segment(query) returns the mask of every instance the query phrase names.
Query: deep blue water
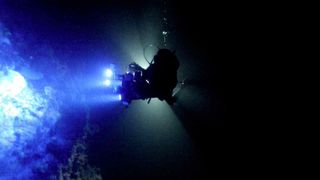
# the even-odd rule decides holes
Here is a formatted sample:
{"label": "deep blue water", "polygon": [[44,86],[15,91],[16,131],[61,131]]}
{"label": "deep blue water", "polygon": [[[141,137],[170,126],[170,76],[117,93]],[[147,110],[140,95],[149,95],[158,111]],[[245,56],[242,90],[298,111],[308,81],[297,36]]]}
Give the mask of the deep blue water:
{"label": "deep blue water", "polygon": [[[198,28],[190,25],[200,25],[186,8],[181,10],[178,2],[168,3],[167,15],[169,26],[164,27],[170,32],[168,38],[168,48],[176,50],[181,66],[178,76],[180,80],[192,77],[192,84],[179,93],[179,103],[173,107],[154,98],[149,105],[146,101],[136,101],[128,108],[124,107],[111,92],[108,88],[102,85],[104,69],[113,63],[119,72],[124,72],[128,63],[134,61],[145,67],[147,64],[143,56],[143,48],[151,44],[163,48],[163,1],[138,1],[134,2],[116,1],[48,1],[0,0],[0,93],[0,108],[0,179],[64,179],[80,177],[84,179],[131,179],[144,178],[177,179],[200,178],[211,174],[211,165],[219,168],[222,164],[209,160],[212,156],[217,160],[221,158],[220,133],[212,129],[223,126],[223,122],[225,110],[222,80],[216,77],[220,75],[218,62],[211,60],[211,55],[208,50],[210,43],[201,45],[196,37]],[[18,84],[14,78],[22,75],[27,85],[14,94],[6,94],[9,84]],[[150,48],[145,52],[148,58],[152,57],[157,49]],[[202,38],[211,30],[206,29],[197,37]],[[216,150],[211,151],[212,144]],[[207,79],[206,83],[201,79]]]}

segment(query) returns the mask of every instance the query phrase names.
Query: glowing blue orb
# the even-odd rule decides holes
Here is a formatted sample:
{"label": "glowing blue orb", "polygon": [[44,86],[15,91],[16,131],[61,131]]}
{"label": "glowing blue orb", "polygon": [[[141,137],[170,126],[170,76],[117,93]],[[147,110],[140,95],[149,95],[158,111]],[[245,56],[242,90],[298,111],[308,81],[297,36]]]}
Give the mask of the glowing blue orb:
{"label": "glowing blue orb", "polygon": [[106,75],[108,78],[112,77],[113,73],[111,69],[107,69],[106,71]]}
{"label": "glowing blue orb", "polygon": [[108,79],[107,80],[106,79],[104,83],[106,86],[110,86],[111,85],[111,81]]}
{"label": "glowing blue orb", "polygon": [[120,102],[122,99],[122,97],[120,93],[118,97],[119,99]]}

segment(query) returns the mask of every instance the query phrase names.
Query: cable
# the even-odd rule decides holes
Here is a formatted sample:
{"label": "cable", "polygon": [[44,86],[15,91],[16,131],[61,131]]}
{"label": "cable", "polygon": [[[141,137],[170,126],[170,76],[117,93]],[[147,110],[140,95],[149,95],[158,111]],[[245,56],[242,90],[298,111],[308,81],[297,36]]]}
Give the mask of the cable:
{"label": "cable", "polygon": [[168,28],[169,30],[168,26],[169,28],[168,23],[168,16],[167,18],[168,14],[167,5],[167,0],[163,0],[163,8],[162,29],[163,43],[164,47],[167,47],[167,41],[169,32]]}
{"label": "cable", "polygon": [[[162,42],[162,46],[165,48],[167,48],[167,42],[169,33],[168,16],[167,3],[168,5],[167,0],[163,0],[162,21],[161,23],[162,27],[162,32],[161,32],[163,40]],[[150,62],[146,57],[145,52],[148,47],[154,47],[154,45],[152,44],[147,44],[143,49],[143,54],[145,59],[148,63],[149,65],[152,64],[154,59],[153,58]],[[158,49],[160,49],[159,46]]]}
{"label": "cable", "polygon": [[154,47],[153,44],[149,44],[147,45],[143,48],[143,54],[145,59],[148,63],[149,65],[153,62],[153,58],[150,63],[146,57],[145,52],[147,47]]}

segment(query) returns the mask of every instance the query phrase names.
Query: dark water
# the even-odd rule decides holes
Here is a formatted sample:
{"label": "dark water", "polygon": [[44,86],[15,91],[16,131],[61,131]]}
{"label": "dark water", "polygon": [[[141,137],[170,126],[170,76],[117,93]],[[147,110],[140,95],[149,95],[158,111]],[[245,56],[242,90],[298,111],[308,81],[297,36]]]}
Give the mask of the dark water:
{"label": "dark water", "polygon": [[[40,109],[31,112],[36,113],[43,112],[43,115],[32,115],[32,121],[40,123],[24,125],[26,117],[1,115],[3,128],[5,120],[23,123],[7,129],[1,139],[12,138],[10,141],[0,140],[2,154],[0,166],[0,179],[64,179],[80,177],[84,179],[192,179],[218,175],[223,167],[222,146],[222,133],[216,129],[223,127],[226,106],[224,102],[224,80],[222,66],[225,57],[216,55],[223,49],[222,44],[217,43],[212,26],[219,31],[219,18],[212,18],[211,8],[205,4],[197,4],[190,8],[184,7],[178,2],[168,2],[165,9],[162,1],[72,1],[0,0],[0,64],[2,69],[9,68],[21,73],[26,79],[31,93],[38,94],[40,99],[46,100],[47,104],[40,104],[39,100],[33,105]],[[143,66],[147,65],[143,55],[143,48],[151,44],[164,48],[162,30],[168,31],[167,48],[175,50],[181,65],[178,76],[179,80],[187,79],[185,88],[179,92],[177,104],[171,107],[164,102],[154,99],[148,105],[146,101],[137,101],[132,103],[129,108],[125,108],[112,95],[111,91],[101,85],[103,78],[103,70],[111,63],[115,65],[119,71],[124,72],[127,64],[134,61]],[[157,49],[149,48],[146,52],[146,57],[152,57]],[[167,13],[168,25],[163,25],[164,9]],[[17,138],[28,134],[26,138]]]}

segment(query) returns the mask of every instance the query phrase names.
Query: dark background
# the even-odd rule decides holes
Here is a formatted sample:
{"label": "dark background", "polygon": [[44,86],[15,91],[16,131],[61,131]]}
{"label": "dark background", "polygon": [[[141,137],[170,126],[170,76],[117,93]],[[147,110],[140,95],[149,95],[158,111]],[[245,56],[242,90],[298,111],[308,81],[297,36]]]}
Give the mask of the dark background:
{"label": "dark background", "polygon": [[[187,78],[186,86],[178,95],[178,103],[172,107],[166,106],[164,102],[156,102],[149,105],[145,102],[135,102],[127,110],[118,105],[106,105],[100,104],[90,106],[92,123],[98,125],[100,131],[89,139],[89,163],[101,169],[102,174],[105,179],[142,178],[150,179],[159,178],[191,179],[221,176],[224,170],[225,159],[224,154],[224,135],[221,130],[224,126],[226,115],[225,89],[227,76],[225,65],[228,61],[228,53],[225,49],[230,45],[231,30],[227,20],[229,15],[225,4],[217,4],[204,1],[185,2],[169,1],[167,5],[168,14],[169,48],[175,49],[181,65],[178,76],[180,80]],[[37,57],[42,57],[40,49],[49,46],[55,56],[69,66],[69,70],[74,74],[78,72],[90,74],[98,67],[106,63],[101,61],[107,59],[120,66],[124,66],[131,61],[131,54],[125,50],[130,47],[141,52],[143,47],[148,44],[161,42],[163,2],[147,0],[131,1],[83,1],[69,0],[25,1],[21,0],[11,1],[2,0],[0,6],[0,19],[10,30],[14,34],[13,41],[22,43],[16,47],[23,57],[34,56],[33,64],[45,64],[45,60]],[[129,39],[134,43],[128,43],[125,49],[122,43]],[[69,122],[75,112],[71,112]],[[137,43],[142,46],[134,47]],[[136,35],[139,42],[135,42]]]}

